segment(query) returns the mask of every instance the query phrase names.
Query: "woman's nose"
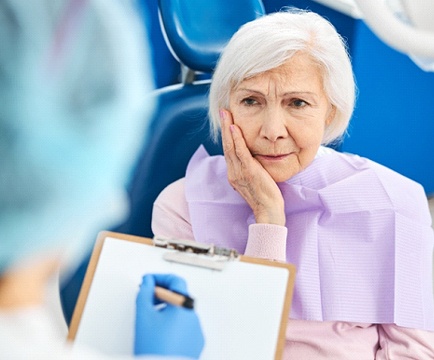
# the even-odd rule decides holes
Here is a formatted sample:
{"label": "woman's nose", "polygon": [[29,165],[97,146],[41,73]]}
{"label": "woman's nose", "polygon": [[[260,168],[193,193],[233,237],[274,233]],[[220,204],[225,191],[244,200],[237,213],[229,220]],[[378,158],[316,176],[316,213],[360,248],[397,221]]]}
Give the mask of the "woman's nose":
{"label": "woman's nose", "polygon": [[268,140],[272,142],[285,138],[289,136],[289,132],[287,126],[287,120],[283,109],[270,109],[269,111],[265,112],[262,121],[260,135]]}

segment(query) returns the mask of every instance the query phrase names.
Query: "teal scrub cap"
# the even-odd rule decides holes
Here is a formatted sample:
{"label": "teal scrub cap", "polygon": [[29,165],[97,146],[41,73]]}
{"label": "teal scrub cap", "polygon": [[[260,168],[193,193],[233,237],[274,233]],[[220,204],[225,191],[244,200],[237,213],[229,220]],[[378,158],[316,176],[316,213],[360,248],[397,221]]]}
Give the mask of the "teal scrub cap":
{"label": "teal scrub cap", "polygon": [[149,52],[143,26],[134,10],[126,6],[127,2],[100,0],[40,1],[9,0],[0,2],[0,258],[0,272],[34,254],[69,247],[71,253],[81,254],[88,247],[94,233],[113,224],[125,215],[126,205],[125,185],[131,168],[144,137],[147,123],[153,108],[148,92],[153,88]]}

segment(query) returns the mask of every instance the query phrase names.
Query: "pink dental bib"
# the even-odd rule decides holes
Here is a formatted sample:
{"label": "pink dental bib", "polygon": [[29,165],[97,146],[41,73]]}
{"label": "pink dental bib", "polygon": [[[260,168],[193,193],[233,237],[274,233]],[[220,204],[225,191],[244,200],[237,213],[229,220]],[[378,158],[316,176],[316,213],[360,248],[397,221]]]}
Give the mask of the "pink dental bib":
{"label": "pink dental bib", "polygon": [[[420,185],[372,161],[356,156],[333,151],[315,159],[308,168],[287,181],[278,184],[285,199],[286,225],[288,229],[286,260],[298,267],[291,316],[296,319],[324,321],[344,321],[370,323],[395,323],[401,326],[430,330],[434,330],[434,308],[432,278],[432,255],[434,239],[426,197]],[[224,156],[209,156],[202,146],[194,155],[189,164],[186,176],[186,195],[195,239],[199,242],[233,248],[243,253],[247,242],[249,225],[255,223],[252,211],[244,200],[228,183]]]}

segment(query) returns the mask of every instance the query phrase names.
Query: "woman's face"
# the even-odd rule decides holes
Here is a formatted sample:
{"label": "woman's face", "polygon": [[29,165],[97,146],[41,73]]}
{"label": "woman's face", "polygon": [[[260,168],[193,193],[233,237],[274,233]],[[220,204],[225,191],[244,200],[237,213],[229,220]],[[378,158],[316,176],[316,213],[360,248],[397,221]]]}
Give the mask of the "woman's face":
{"label": "woman's face", "polygon": [[304,169],[312,162],[322,141],[325,127],[332,121],[335,111],[327,98],[323,88],[321,71],[319,67],[307,54],[297,53],[282,66],[244,81],[232,90],[230,97],[230,109],[235,124],[241,128],[247,146],[253,157],[257,159],[276,182],[285,181]]}

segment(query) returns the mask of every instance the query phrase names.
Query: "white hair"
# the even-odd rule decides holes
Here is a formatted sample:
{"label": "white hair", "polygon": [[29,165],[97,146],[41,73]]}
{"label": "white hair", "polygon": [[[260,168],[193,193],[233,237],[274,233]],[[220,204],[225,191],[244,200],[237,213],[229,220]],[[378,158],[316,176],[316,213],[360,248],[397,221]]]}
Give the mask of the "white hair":
{"label": "white hair", "polygon": [[209,114],[211,130],[214,140],[218,139],[220,128],[219,109],[229,107],[229,99],[231,91],[244,80],[250,78],[281,66],[297,52],[301,51],[309,55],[313,60],[319,64],[322,71],[324,89],[329,101],[336,109],[335,117],[326,128],[322,143],[329,144],[341,139],[347,128],[354,108],[355,98],[355,83],[350,60],[345,43],[331,23],[316,13],[294,9],[282,11],[263,16],[244,25],[235,33],[222,53],[214,73],[209,94]]}
{"label": "white hair", "polygon": [[149,50],[143,27],[135,10],[118,0],[40,0],[36,1],[16,0],[2,0],[0,4],[0,254],[0,271],[35,253],[62,249],[70,242],[74,250],[80,251],[83,240],[90,241],[91,233],[113,225],[112,221],[120,221],[119,216],[124,215],[126,196],[124,186],[142,141],[147,122],[153,107],[153,102],[146,102],[146,97],[153,87]]}

